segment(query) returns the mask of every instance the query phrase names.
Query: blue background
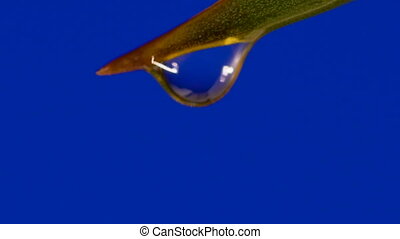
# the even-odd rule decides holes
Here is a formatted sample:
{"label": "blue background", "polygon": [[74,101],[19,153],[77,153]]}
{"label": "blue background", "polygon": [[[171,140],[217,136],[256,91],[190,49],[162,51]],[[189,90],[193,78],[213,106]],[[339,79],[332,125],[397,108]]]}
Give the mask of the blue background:
{"label": "blue background", "polygon": [[211,4],[211,0],[132,1],[128,0],[105,1],[101,0],[37,1],[14,0],[3,2],[0,11],[1,38],[0,43],[0,223],[400,223],[400,198],[399,194],[400,172],[400,95],[398,3],[394,1],[357,1],[329,12],[273,32],[261,40],[251,52],[235,88],[220,102],[208,108],[190,108],[175,103],[148,74],[140,72],[110,77],[98,77],[93,73],[109,60],[136,47],[174,27]]}

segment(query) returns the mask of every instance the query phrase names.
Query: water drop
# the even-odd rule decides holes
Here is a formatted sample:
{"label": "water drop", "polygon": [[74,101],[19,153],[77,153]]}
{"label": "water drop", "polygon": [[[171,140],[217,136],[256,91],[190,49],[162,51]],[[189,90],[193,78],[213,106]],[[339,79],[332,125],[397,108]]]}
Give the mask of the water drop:
{"label": "water drop", "polygon": [[186,54],[165,62],[158,62],[156,56],[153,56],[151,60],[152,67],[149,71],[153,74],[163,87],[174,99],[183,104],[191,106],[206,106],[214,103],[221,99],[231,88],[234,84],[241,70],[244,61],[253,44],[250,43],[242,43],[233,45],[206,49]]}

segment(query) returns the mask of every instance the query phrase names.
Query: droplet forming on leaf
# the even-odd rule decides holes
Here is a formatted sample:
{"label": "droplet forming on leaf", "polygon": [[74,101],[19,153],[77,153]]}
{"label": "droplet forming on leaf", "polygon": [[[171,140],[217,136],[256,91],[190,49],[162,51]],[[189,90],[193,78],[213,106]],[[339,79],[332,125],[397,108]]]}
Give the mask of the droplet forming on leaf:
{"label": "droplet forming on leaf", "polygon": [[219,0],[212,6],[185,23],[158,38],[127,54],[118,58],[105,66],[96,73],[100,75],[110,75],[128,72],[136,70],[145,70],[152,74],[173,99],[188,106],[206,106],[214,103],[221,99],[231,88],[235,82],[241,70],[244,60],[255,42],[267,33],[289,24],[318,14],[334,8],[352,0]]}
{"label": "droplet forming on leaf", "polygon": [[222,98],[231,88],[234,84],[240,72],[248,52],[251,48],[251,44],[245,44],[243,43],[198,51],[181,56],[162,63],[157,61],[154,56],[152,59],[153,66],[151,72],[157,79],[167,92],[177,101],[187,105],[196,106],[202,106],[211,104]]}

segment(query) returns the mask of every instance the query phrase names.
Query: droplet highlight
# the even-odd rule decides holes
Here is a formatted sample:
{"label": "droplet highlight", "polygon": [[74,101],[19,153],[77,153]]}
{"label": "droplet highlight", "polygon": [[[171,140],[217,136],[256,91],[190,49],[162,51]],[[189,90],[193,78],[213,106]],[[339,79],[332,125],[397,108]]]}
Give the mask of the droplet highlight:
{"label": "droplet highlight", "polygon": [[247,55],[252,46],[251,42],[206,49],[184,55],[165,62],[161,62],[157,61],[157,57],[153,56],[151,60],[152,69],[150,71],[156,78],[166,91],[177,101],[183,104],[191,106],[206,106],[215,103],[226,95],[235,83]]}

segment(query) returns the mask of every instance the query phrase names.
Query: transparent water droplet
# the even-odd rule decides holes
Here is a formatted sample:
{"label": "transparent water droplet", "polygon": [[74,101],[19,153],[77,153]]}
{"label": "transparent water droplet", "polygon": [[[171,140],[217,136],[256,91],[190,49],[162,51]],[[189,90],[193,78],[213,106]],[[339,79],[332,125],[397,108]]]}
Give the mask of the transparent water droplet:
{"label": "transparent water droplet", "polygon": [[165,62],[158,62],[156,57],[152,57],[151,63],[153,67],[152,72],[167,92],[176,100],[181,103],[192,106],[207,106],[221,99],[231,88],[235,82],[241,70],[244,61],[248,53],[252,46],[250,43],[242,43],[233,45],[202,50],[187,54]]}

